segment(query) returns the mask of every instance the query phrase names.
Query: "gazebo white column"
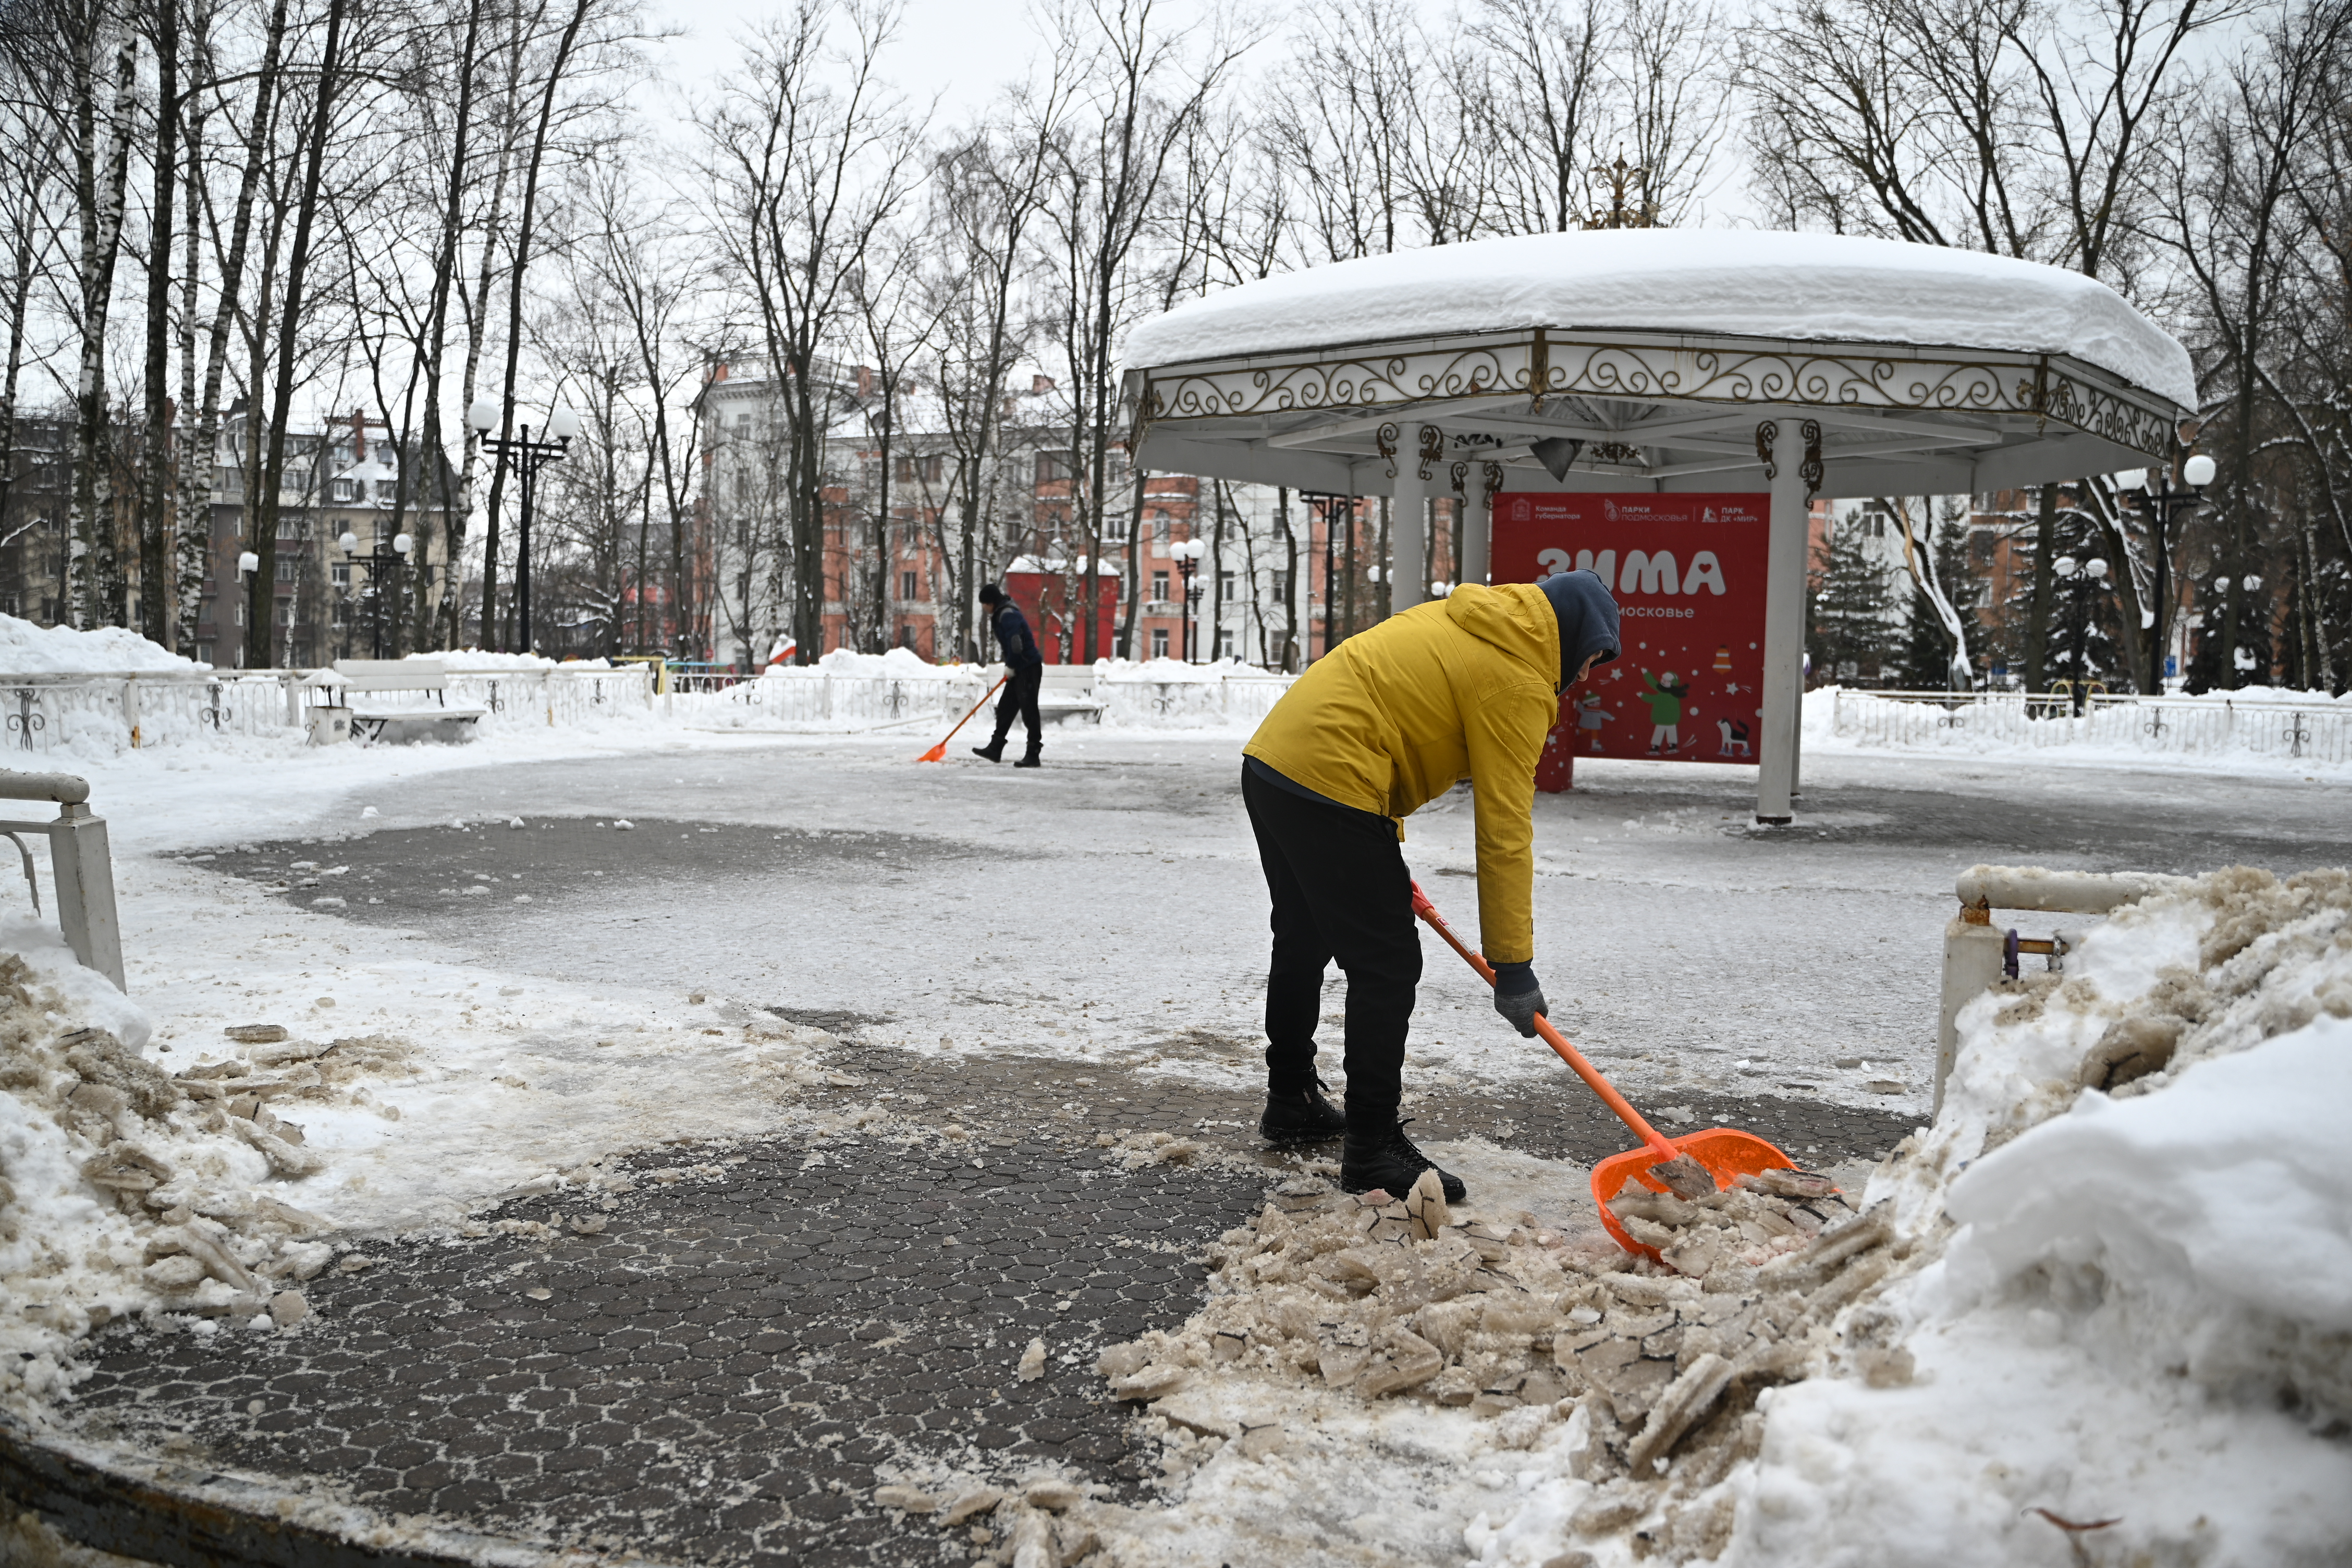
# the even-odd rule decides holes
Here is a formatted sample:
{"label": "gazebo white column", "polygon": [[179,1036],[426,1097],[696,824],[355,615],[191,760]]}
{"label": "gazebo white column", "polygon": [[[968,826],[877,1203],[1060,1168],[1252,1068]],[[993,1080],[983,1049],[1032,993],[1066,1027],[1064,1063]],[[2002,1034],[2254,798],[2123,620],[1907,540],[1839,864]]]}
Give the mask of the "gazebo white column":
{"label": "gazebo white column", "polygon": [[1499,465],[1475,461],[1455,464],[1457,495],[1461,498],[1460,538],[1456,541],[1457,582],[1486,584],[1491,567],[1492,497],[1503,479]]}
{"label": "gazebo white column", "polygon": [[1402,613],[1423,601],[1423,563],[1426,545],[1427,501],[1436,487],[1433,464],[1443,448],[1443,435],[1434,426],[1406,424],[1397,433],[1391,529],[1391,555],[1384,566],[1391,587],[1391,614]]}
{"label": "gazebo white column", "polygon": [[1791,821],[1795,789],[1807,583],[1810,498],[1821,480],[1821,426],[1813,420],[1783,417],[1759,423],[1756,433],[1758,455],[1765,460],[1769,496],[1769,510],[1762,685],[1757,751],[1759,762],[1756,817],[1761,824],[1784,825]]}

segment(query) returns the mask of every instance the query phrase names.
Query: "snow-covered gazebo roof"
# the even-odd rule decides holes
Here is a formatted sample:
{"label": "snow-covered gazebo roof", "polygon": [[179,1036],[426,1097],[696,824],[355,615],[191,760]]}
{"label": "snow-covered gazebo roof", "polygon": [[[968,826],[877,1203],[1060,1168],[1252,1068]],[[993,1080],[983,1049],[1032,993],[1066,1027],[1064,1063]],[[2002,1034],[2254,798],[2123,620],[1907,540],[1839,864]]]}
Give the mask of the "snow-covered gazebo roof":
{"label": "snow-covered gazebo roof", "polygon": [[[1125,392],[1142,467],[1359,495],[1391,490],[1399,418],[1443,432],[1443,458],[1503,464],[1511,488],[1714,489],[1754,482],[1765,468],[1754,434],[1759,417],[1815,419],[1832,494],[1975,491],[2128,468],[2168,457],[2175,426],[2195,401],[2191,366],[2183,347],[2103,284],[2064,269],[1970,252],[1863,237],[1743,231],[1615,230],[1513,237],[1348,261],[1250,283],[1181,307],[1139,327],[1127,339]],[[1551,477],[1568,447],[1529,448],[1548,438],[1576,443],[1562,479]]]}

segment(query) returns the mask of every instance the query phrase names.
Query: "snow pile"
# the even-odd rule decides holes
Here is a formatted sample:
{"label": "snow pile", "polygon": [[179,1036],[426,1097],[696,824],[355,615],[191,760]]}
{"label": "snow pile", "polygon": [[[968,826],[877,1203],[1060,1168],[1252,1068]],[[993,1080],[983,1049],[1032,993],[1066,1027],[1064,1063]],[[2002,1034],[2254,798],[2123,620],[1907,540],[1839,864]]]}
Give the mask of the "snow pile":
{"label": "snow pile", "polygon": [[[1496,1422],[1493,1441],[1555,1455],[1582,1489],[1577,1518],[1604,1531],[1652,1517],[1651,1544],[1676,1543],[1683,1557],[1712,1554],[1727,1536],[1731,1514],[1711,1489],[1760,1443],[1759,1393],[1814,1370],[1834,1353],[1828,1325],[1843,1307],[1884,1280],[1904,1255],[1884,1217],[1854,1218],[1821,1178],[1789,1173],[1779,1182],[1685,1200],[1645,1193],[1617,1199],[1619,1216],[1664,1248],[1663,1263],[1620,1249],[1585,1214],[1549,1226],[1530,1211],[1484,1217],[1450,1211],[1433,1175],[1401,1201],[1381,1192],[1350,1198],[1311,1178],[1286,1184],[1254,1223],[1223,1237],[1211,1304],[1183,1327],[1106,1351],[1098,1365],[1117,1397],[1154,1403],[1155,1419],[1172,1424],[1178,1467],[1188,1471],[1230,1446],[1243,1458],[1279,1451],[1286,1427],[1259,1397],[1231,1398],[1235,1380],[1332,1391]],[[1874,1375],[1903,1376],[1899,1354],[1873,1360]]]}
{"label": "snow pile", "polygon": [[410,653],[404,658],[438,663],[453,669],[485,671],[520,669],[545,669],[556,668],[557,661],[548,657],[525,653],[488,651],[477,648]]}
{"label": "snow pile", "polygon": [[2196,405],[2194,373],[2186,349],[2101,282],[2056,267],[1945,247],[1850,236],[1748,231],[1622,230],[1514,236],[1351,259],[1252,282],[1185,304],[1133,330],[1122,348],[1126,365],[1141,368],[1385,340],[1548,327],[1723,333],[1774,339],[1943,346],[2074,355],[2187,408]]}
{"label": "snow pile", "polygon": [[[1296,1183],[1218,1247],[1213,1300],[1183,1328],[1106,1352],[1101,1371],[1163,1439],[1164,1506],[1097,1521],[1118,1563],[1214,1562],[1251,1549],[1263,1559],[1349,1560],[1358,1547],[1529,1568],[1612,1568],[1638,1562],[1844,1565],[2337,1562],[2352,1531],[2352,1173],[2336,1150],[2352,1113],[2352,874],[2326,870],[2291,879],[2235,868],[2154,896],[2094,929],[2058,973],[2007,984],[1969,1006],[1944,1113],[1871,1178],[1859,1218],[1825,1214],[1798,1175],[1694,1203],[1647,1194],[1612,1205],[1664,1264],[1618,1250],[1574,1205],[1508,1216],[1447,1214],[1428,1183],[1402,1204],[1347,1199]],[[1285,1514],[1279,1498],[1328,1499]]]}
{"label": "snow pile", "polygon": [[338,1249],[315,1238],[335,1226],[274,1195],[322,1168],[320,1157],[302,1147],[302,1129],[270,1113],[280,1091],[341,1087],[399,1053],[380,1041],[342,1041],[328,1047],[296,1047],[272,1062],[343,1056],[292,1073],[216,1069],[173,1079],[141,1054],[148,1031],[144,1015],[93,973],[58,962],[59,948],[12,925],[0,955],[0,1285],[13,1310],[0,1316],[0,1397],[54,1395],[71,1382],[70,1342],[122,1312],[162,1310],[289,1329],[309,1313],[296,1284],[325,1268]]}
{"label": "snow pile", "polygon": [[1216,683],[1232,677],[1264,678],[1268,672],[1228,657],[1206,663],[1192,663],[1166,657],[1139,660],[1103,658],[1094,662],[1097,681],[1118,683]]}
{"label": "snow pile", "polygon": [[190,671],[210,668],[179,657],[126,627],[105,627],[79,630],[66,626],[44,627],[18,617],[0,615],[0,671],[9,675],[97,673],[131,671]]}
{"label": "snow pile", "polygon": [[814,666],[771,665],[762,673],[762,679],[814,679],[820,674],[844,678],[941,679],[956,679],[978,673],[973,667],[933,664],[906,647],[893,647],[877,656],[838,648],[819,658]]}

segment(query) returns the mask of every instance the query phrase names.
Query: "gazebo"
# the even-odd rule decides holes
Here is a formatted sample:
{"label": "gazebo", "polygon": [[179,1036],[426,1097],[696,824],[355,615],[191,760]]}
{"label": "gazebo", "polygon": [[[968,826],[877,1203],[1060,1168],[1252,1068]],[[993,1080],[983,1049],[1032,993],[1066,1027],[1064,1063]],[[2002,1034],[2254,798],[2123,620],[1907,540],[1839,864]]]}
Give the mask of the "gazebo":
{"label": "gazebo", "polygon": [[[2177,426],[2195,400],[2187,351],[2103,284],[2063,269],[1987,255],[1870,238],[1769,232],[1633,230],[1533,235],[1396,253],[1273,277],[1181,306],[1129,335],[1123,391],[1138,467],[1339,494],[1393,497],[1392,556],[1415,560],[1423,549],[1423,501],[1447,489],[1463,500],[1462,580],[1486,581],[1493,500],[1497,491],[1664,493],[1740,488],[1769,494],[1758,742],[1758,821],[1788,823],[1795,776],[1811,500],[1817,495],[1969,494],[2170,462]],[[1416,603],[1417,574],[1397,574],[1391,610]]]}

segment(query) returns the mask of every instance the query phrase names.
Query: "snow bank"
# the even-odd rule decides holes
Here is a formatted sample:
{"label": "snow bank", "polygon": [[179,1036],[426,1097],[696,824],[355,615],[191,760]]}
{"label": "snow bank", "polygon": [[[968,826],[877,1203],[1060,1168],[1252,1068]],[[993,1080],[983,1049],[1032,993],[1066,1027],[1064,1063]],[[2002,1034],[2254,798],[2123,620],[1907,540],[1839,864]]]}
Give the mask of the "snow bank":
{"label": "snow bank", "polygon": [[2102,283],[2063,268],[1947,247],[1855,237],[1756,231],[1617,230],[1508,237],[1349,260],[1255,281],[1182,305],[1133,330],[1122,348],[1126,365],[1143,368],[1365,342],[1541,327],[1738,334],[1770,339],[1969,347],[2016,353],[2071,354],[2187,408],[2196,405],[2195,378],[2186,349]]}
{"label": "snow bank", "polygon": [[555,668],[557,661],[548,657],[524,653],[485,651],[477,647],[414,653],[404,656],[405,659],[435,662],[456,668],[478,670],[541,669]]}
{"label": "snow bank", "polygon": [[67,626],[43,627],[23,619],[0,614],[0,671],[10,675],[116,672],[131,670],[190,671],[210,668],[177,656],[132,631],[117,626],[78,630]]}
{"label": "snow bank", "polygon": [[772,665],[762,671],[762,679],[807,679],[820,674],[846,678],[877,678],[929,679],[956,679],[976,672],[972,667],[933,664],[906,647],[893,647],[877,656],[841,648],[821,656],[813,667]]}
{"label": "snow bank", "polygon": [[1099,681],[1117,682],[1215,683],[1232,677],[1265,678],[1268,672],[1232,658],[1223,658],[1208,663],[1190,663],[1167,657],[1139,660],[1105,658],[1095,661],[1096,679]]}
{"label": "snow bank", "polygon": [[[2337,1563],[2351,1535],[2352,1179],[2337,1149],[2352,1114],[2352,874],[2327,870],[2285,880],[2242,868],[2212,874],[2117,912],[2076,948],[2066,973],[2004,984],[1961,1013],[1961,1048],[1942,1115],[1868,1181],[1865,1210],[1789,1252],[1748,1200],[1654,1232],[1620,1215],[1672,1268],[1598,1247],[1590,1207],[1557,1185],[1510,1217],[1527,1186],[1465,1169],[1485,1217],[1358,1205],[1294,1186],[1219,1246],[1212,1301],[1191,1323],[1105,1355],[1113,1394],[1146,1403],[1163,1447],[1164,1505],[1094,1521],[1120,1564],[1355,1561],[1381,1552],[1532,1568],[1619,1568],[1643,1560],[1823,1568],[2126,1563]],[[1672,1200],[1641,1198],[1662,1220],[1676,1218]]]}

